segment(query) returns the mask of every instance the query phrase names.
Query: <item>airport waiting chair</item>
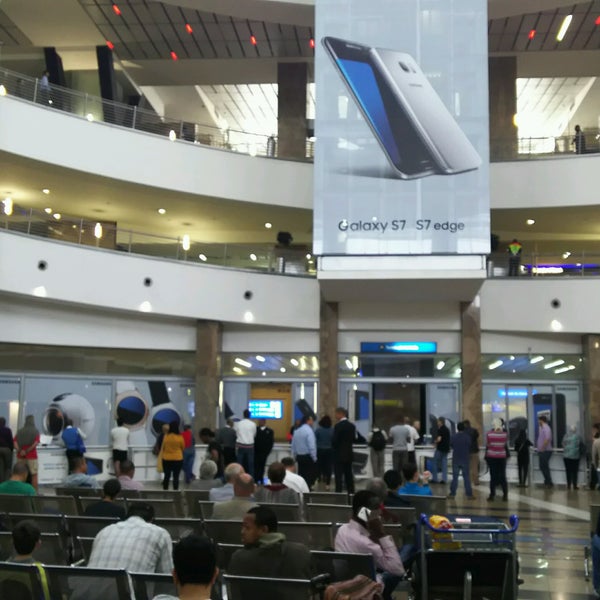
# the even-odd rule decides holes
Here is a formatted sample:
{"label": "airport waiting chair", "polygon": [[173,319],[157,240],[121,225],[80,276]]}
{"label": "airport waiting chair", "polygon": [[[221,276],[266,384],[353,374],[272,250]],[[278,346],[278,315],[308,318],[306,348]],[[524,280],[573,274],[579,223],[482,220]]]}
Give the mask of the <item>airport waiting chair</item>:
{"label": "airport waiting chair", "polygon": [[350,499],[348,493],[322,492],[309,492],[303,494],[303,500],[304,504],[337,504],[347,506],[350,504]]}
{"label": "airport waiting chair", "polygon": [[19,564],[0,562],[0,598],[14,600],[28,600],[41,598],[45,598],[45,596],[39,569],[34,565]]}
{"label": "airport waiting chair", "polygon": [[[34,508],[34,512],[40,514],[59,514],[75,516],[79,514],[75,497],[71,496],[33,496],[32,500]],[[26,512],[22,510],[15,511],[16,512]]]}
{"label": "airport waiting chair", "polygon": [[151,505],[154,509],[155,518],[179,518],[183,516],[182,514],[178,514],[177,506],[172,502],[174,501],[168,499],[146,498],[142,498],[138,499],[127,499],[127,506],[129,508],[137,504],[146,504]]}
{"label": "airport waiting chair", "polygon": [[313,586],[311,580],[279,579],[257,577],[237,576],[224,574],[223,579],[226,587],[228,600],[247,600],[260,598],[260,600],[310,600],[313,596]]}
{"label": "airport waiting chair", "polygon": [[[176,518],[181,518],[185,517],[184,504],[184,497],[182,491],[150,490],[141,490],[139,493],[141,499],[147,500],[152,502],[159,501],[159,503],[166,502],[170,503],[172,506],[174,511],[172,515],[162,514],[160,516]],[[157,512],[156,516],[159,516]]]}
{"label": "airport waiting chair", "polygon": [[200,501],[209,501],[209,496],[210,490],[201,490],[187,489],[183,491],[186,508],[186,513],[188,517],[197,518],[201,517],[197,503]]}
{"label": "airport waiting chair", "polygon": [[87,563],[90,557],[95,537],[85,537],[77,536],[74,541],[73,549],[72,562],[80,562]]}
{"label": "airport waiting chair", "polygon": [[82,487],[66,487],[56,487],[55,489],[56,495],[69,495],[75,497],[92,497],[98,499],[102,497],[102,490],[98,488]]}
{"label": "airport waiting chair", "polygon": [[347,580],[351,579],[357,575],[363,575],[371,579],[375,579],[376,571],[373,556],[368,554],[345,553],[330,551],[311,551],[311,561],[314,573],[328,573],[331,577],[330,581],[335,582]]}
{"label": "airport waiting chair", "polygon": [[307,504],[305,507],[306,520],[313,522],[322,522],[345,523],[350,519],[352,512],[351,506],[345,506],[334,504]]}
{"label": "airport waiting chair", "polygon": [[51,597],[58,599],[67,598],[71,600],[117,600],[130,600],[134,597],[128,573],[124,570],[110,569],[101,569],[85,567],[67,567],[45,566]]}
{"label": "airport waiting chair", "polygon": [[67,528],[73,540],[77,537],[89,537],[94,538],[101,530],[110,525],[119,522],[117,518],[101,517],[75,516],[67,516],[65,517]]}
{"label": "airport waiting chair", "polygon": [[197,516],[202,519],[211,519],[213,512],[214,502],[210,501],[197,501],[197,507],[196,511],[194,511]]}
{"label": "airport waiting chair", "polygon": [[176,541],[191,534],[203,535],[204,531],[202,520],[198,519],[170,518],[158,518],[154,520],[154,524],[167,530],[171,536],[172,540]]}
{"label": "airport waiting chair", "polygon": [[408,501],[410,505],[414,508],[417,516],[421,514],[432,515],[443,515],[447,514],[447,500],[446,496],[434,496],[412,495],[403,494],[402,498]]}
{"label": "airport waiting chair", "polygon": [[7,526],[10,531],[20,522],[24,520],[30,520],[34,521],[42,533],[59,533],[63,547],[69,549],[71,546],[71,541],[63,514],[9,513],[6,517],[6,522]]}
{"label": "airport waiting chair", "polygon": [[235,552],[243,548],[243,544],[227,544],[217,543],[217,565],[221,571],[226,572],[228,571],[229,564],[232,557]]}
{"label": "airport waiting chair", "polygon": [[137,490],[126,489],[122,489],[118,494],[118,498],[123,498],[128,499],[130,498],[135,499],[140,498],[140,492]]}
{"label": "airport waiting chair", "polygon": [[[65,546],[59,533],[41,533],[41,543],[39,547],[35,549],[34,556],[38,561],[44,564],[61,565],[67,565],[69,561],[69,548]],[[15,554],[11,532],[0,532],[0,560],[7,560]]]}
{"label": "airport waiting chair", "polygon": [[333,550],[333,524],[329,522],[278,522],[278,531],[286,536],[287,541],[301,543],[305,545],[311,550]]}
{"label": "airport waiting chair", "polygon": [[171,574],[147,573],[135,573],[131,572],[130,575],[132,582],[136,600],[152,600],[156,595],[163,594],[173,596],[177,595],[176,587],[173,578]]}
{"label": "airport waiting chair", "polygon": [[32,499],[34,496],[6,494],[0,494],[0,512],[5,513],[13,512],[17,513],[31,513],[35,512]]}
{"label": "airport waiting chair", "polygon": [[[101,501],[98,497],[89,497],[83,496],[81,497],[77,497],[76,500],[78,504],[80,512],[80,516],[85,516],[85,512],[88,507]],[[117,497],[114,501],[114,503],[122,507],[127,514],[128,504],[127,499]]]}
{"label": "airport waiting chair", "polygon": [[265,503],[261,502],[259,506],[268,507],[273,511],[277,517],[278,521],[299,521],[303,520],[301,510],[299,505],[278,503]]}
{"label": "airport waiting chair", "polygon": [[214,520],[210,519],[203,522],[205,533],[210,538],[216,543],[231,544],[237,544],[241,543],[241,531],[242,521]]}

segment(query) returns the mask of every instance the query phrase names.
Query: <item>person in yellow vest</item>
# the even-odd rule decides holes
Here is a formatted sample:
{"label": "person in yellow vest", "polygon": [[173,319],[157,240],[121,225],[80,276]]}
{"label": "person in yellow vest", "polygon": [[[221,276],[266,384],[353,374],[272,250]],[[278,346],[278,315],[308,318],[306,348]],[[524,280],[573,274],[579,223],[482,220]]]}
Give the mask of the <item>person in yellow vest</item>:
{"label": "person in yellow vest", "polygon": [[518,276],[519,274],[521,258],[522,246],[520,242],[519,243],[517,239],[513,239],[511,243],[508,245],[509,261],[509,265],[508,276]]}

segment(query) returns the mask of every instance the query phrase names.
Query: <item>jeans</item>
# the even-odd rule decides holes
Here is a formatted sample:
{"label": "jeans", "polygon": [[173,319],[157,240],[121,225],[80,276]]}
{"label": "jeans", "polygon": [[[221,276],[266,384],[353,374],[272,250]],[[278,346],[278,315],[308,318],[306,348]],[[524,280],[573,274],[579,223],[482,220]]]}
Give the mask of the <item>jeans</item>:
{"label": "jeans", "polygon": [[529,469],[529,454],[522,457],[519,455],[517,456],[518,468],[518,472],[519,484],[523,486],[527,484],[528,473]]}
{"label": "jeans", "polygon": [[180,473],[182,469],[183,464],[183,460],[163,460],[163,466],[164,476],[162,485],[164,490],[168,490],[169,486],[169,481],[172,473],[173,477],[173,489],[178,491],[179,487],[179,479]]}
{"label": "jeans", "polygon": [[442,475],[441,481],[446,483],[447,479],[447,465],[448,453],[440,451],[436,449],[434,454],[433,463],[434,468],[431,481],[437,484],[438,480],[438,471],[441,471]]}
{"label": "jeans", "polygon": [[471,486],[470,475],[469,462],[467,461],[463,463],[461,462],[457,462],[453,460],[452,471],[452,480],[450,490],[450,495],[455,495],[457,490],[460,471],[462,471],[464,482],[465,489],[467,496],[471,497],[473,495]]}
{"label": "jeans", "polygon": [[592,563],[593,571],[592,576],[593,586],[595,590],[600,590],[600,537],[594,533],[592,540]]}
{"label": "jeans", "polygon": [[508,491],[506,476],[506,458],[488,458],[487,461],[489,466],[490,476],[490,498],[495,498],[496,486],[501,486],[505,498],[507,497]]}
{"label": "jeans", "polygon": [[370,458],[372,467],[373,477],[377,477],[382,478],[384,473],[385,450],[378,451],[371,448],[370,451]]}
{"label": "jeans", "polygon": [[552,479],[550,471],[549,464],[552,453],[552,451],[540,451],[539,454],[539,466],[544,478],[544,485],[552,485]]}
{"label": "jeans", "polygon": [[246,473],[253,474],[254,472],[254,446],[244,447],[239,446],[237,449],[237,462],[244,467]]}
{"label": "jeans", "polygon": [[404,464],[407,464],[408,460],[408,450],[392,450],[392,461],[393,469],[402,475],[402,468]]}
{"label": "jeans", "polygon": [[332,473],[333,453],[332,448],[317,448],[317,464],[318,476],[321,482],[328,486],[330,485]]}
{"label": "jeans", "polygon": [[572,459],[564,458],[565,469],[566,473],[567,487],[569,490],[572,485],[574,489],[577,486],[578,480],[579,458]]}
{"label": "jeans", "polygon": [[193,468],[195,456],[195,447],[184,448],[183,459],[183,469],[184,473],[185,481],[188,485],[190,483],[193,477]]}

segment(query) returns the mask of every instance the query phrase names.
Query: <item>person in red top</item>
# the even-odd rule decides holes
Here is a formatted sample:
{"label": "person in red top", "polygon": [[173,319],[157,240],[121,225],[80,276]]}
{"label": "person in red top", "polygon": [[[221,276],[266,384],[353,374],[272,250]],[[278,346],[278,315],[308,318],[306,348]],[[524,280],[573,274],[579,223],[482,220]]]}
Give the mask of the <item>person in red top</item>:
{"label": "person in red top", "polygon": [[193,473],[193,469],[195,456],[195,441],[190,424],[185,424],[183,432],[181,434],[184,440],[183,467],[185,482],[188,485],[195,477]]}
{"label": "person in red top", "polygon": [[486,452],[485,457],[489,467],[490,475],[490,494],[488,500],[494,500],[496,487],[498,485],[502,486],[503,496],[503,501],[508,501],[508,492],[506,476],[507,446],[508,440],[508,436],[507,432],[503,430],[501,419],[494,419],[493,424],[493,429],[488,432],[486,436]]}
{"label": "person in red top", "polygon": [[38,463],[37,446],[40,441],[40,435],[35,425],[33,415],[26,415],[24,426],[18,430],[14,439],[16,452],[18,461],[27,463],[31,477],[31,482],[37,493],[38,485]]}

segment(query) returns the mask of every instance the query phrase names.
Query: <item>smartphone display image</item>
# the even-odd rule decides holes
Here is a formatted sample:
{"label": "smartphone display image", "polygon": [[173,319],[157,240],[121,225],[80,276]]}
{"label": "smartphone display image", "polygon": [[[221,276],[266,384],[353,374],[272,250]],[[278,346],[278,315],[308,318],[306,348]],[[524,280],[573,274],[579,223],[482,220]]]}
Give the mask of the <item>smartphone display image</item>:
{"label": "smartphone display image", "polygon": [[375,48],[331,37],[325,37],[322,41],[325,48],[394,170],[401,179],[412,179],[434,174],[452,175],[477,169],[481,163],[481,159],[413,58],[408,54],[386,49]]}

